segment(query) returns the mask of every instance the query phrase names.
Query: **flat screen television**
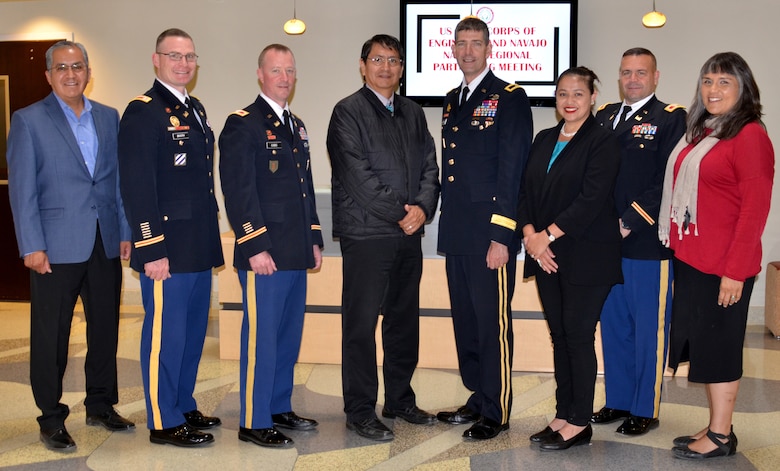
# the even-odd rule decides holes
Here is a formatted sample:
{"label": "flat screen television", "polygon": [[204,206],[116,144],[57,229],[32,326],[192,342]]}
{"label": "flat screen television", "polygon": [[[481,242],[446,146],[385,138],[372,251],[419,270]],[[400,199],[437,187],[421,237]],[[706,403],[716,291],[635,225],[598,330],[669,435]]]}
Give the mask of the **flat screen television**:
{"label": "flat screen television", "polygon": [[517,83],[523,87],[533,106],[554,107],[554,84],[559,74],[576,63],[577,0],[494,0],[483,4],[465,0],[401,0],[401,41],[405,50],[405,64],[400,93],[414,100],[423,106],[441,106],[446,92],[460,84],[463,78],[451,51],[456,24],[464,17],[473,14],[487,23],[493,51],[487,62],[497,76],[510,83]]}

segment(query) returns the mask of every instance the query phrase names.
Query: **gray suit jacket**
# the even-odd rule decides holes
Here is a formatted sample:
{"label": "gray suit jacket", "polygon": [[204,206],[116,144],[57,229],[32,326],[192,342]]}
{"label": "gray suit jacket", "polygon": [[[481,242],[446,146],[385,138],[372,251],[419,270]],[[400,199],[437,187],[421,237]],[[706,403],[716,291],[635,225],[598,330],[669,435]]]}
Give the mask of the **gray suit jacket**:
{"label": "gray suit jacket", "polygon": [[130,241],[130,230],[126,220],[119,189],[117,142],[119,119],[117,110],[92,101],[92,114],[98,138],[98,148],[94,176],[90,176],[77,142],[55,95],[51,93],[44,99],[14,113],[9,131],[7,156],[9,175],[9,192],[20,256],[41,250],[46,252],[50,263],[81,263],[89,258],[95,244],[96,224],[99,219],[103,245],[108,258],[118,257],[120,241]]}

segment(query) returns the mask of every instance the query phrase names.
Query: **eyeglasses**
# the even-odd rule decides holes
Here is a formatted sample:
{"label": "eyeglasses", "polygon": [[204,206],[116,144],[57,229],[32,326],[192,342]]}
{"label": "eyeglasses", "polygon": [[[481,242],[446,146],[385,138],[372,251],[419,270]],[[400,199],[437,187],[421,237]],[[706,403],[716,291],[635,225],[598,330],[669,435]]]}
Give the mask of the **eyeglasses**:
{"label": "eyeglasses", "polygon": [[180,61],[184,58],[187,62],[191,62],[193,63],[197,62],[199,56],[197,54],[193,53],[182,54],[178,52],[171,52],[167,53],[159,52],[155,52],[158,54],[167,56],[171,60],[176,62]]}
{"label": "eyeglasses", "polygon": [[399,66],[403,64],[403,60],[399,58],[393,57],[388,58],[381,56],[376,56],[367,60],[378,66],[380,66],[386,63],[391,67],[395,67]]}
{"label": "eyeglasses", "polygon": [[86,66],[83,62],[79,62],[69,65],[63,63],[54,65],[51,70],[57,73],[63,74],[70,70],[74,73],[78,74],[86,70]]}

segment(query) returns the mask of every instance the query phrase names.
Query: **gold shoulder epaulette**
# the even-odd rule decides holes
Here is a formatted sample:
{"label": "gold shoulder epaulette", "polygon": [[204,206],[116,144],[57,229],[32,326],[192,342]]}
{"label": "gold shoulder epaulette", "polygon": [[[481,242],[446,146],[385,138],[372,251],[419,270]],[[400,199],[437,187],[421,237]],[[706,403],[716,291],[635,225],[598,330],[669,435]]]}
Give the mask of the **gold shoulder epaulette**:
{"label": "gold shoulder epaulette", "polygon": [[231,113],[231,115],[237,115],[241,117],[244,117],[248,115],[250,113],[242,108]]}
{"label": "gold shoulder epaulette", "polygon": [[677,104],[670,104],[663,109],[668,112],[672,112],[676,110],[677,109],[685,109],[685,106]]}
{"label": "gold shoulder epaulette", "polygon": [[153,100],[152,99],[151,97],[144,95],[139,95],[132,99],[131,102],[134,101],[141,101],[145,103],[148,103]]}
{"label": "gold shoulder epaulette", "polygon": [[504,87],[504,90],[510,93],[518,89],[522,88],[521,86],[515,83],[511,83]]}
{"label": "gold shoulder epaulette", "polygon": [[612,104],[614,103],[604,103],[596,110],[598,111],[602,111],[607,106]]}
{"label": "gold shoulder epaulette", "polygon": [[457,87],[452,89],[448,92],[447,93],[448,95],[455,92],[459,90],[460,87]]}

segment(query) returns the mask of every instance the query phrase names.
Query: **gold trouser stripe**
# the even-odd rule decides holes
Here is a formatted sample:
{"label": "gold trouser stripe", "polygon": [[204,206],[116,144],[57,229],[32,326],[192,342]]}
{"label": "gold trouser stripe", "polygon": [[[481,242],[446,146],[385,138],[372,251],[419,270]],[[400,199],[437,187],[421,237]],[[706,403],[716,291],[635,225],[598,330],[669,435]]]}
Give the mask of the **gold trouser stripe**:
{"label": "gold trouser stripe", "polygon": [[506,265],[497,270],[498,284],[498,306],[499,338],[498,338],[500,353],[500,376],[501,388],[499,397],[502,417],[501,423],[507,423],[509,419],[509,404],[511,393],[511,377],[510,356],[512,353],[509,349],[508,329],[510,320],[507,313],[508,299],[507,274]]}
{"label": "gold trouser stripe", "polygon": [[654,218],[653,218],[635,201],[634,201],[631,206],[649,225],[653,225],[655,222]]}
{"label": "gold trouser stripe", "polygon": [[154,308],[151,345],[149,361],[149,392],[153,421],[154,429],[159,430],[164,428],[163,426],[159,404],[159,384],[160,362],[160,355],[162,339],[163,291],[163,280],[155,280],[153,292],[154,304]]}
{"label": "gold trouser stripe", "polygon": [[664,355],[665,338],[666,334],[665,327],[666,315],[667,297],[669,286],[669,276],[670,260],[661,260],[660,269],[660,284],[658,306],[658,320],[657,339],[656,362],[656,369],[654,391],[654,404],[653,417],[658,417],[660,408],[661,388],[665,368]]}
{"label": "gold trouser stripe", "polygon": [[500,226],[513,231],[516,230],[517,225],[516,221],[507,217],[497,214],[492,214],[490,223]]}
{"label": "gold trouser stripe", "polygon": [[254,428],[252,419],[253,415],[253,399],[255,378],[256,356],[257,320],[256,285],[256,277],[254,271],[246,271],[246,283],[247,317],[248,327],[246,375],[245,396],[245,416],[244,418],[245,428],[251,429]]}

